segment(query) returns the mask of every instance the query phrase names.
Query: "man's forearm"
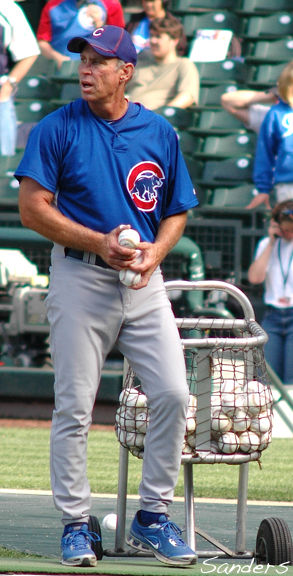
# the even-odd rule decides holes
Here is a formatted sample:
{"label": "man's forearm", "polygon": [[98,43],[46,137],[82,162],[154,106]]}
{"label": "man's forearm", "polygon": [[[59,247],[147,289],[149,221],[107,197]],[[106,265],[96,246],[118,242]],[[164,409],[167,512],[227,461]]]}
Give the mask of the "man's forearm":
{"label": "man's forearm", "polygon": [[187,211],[167,218],[161,221],[155,243],[158,250],[158,254],[161,262],[175,245],[181,237],[184,231],[186,225],[187,215]]}
{"label": "man's forearm", "polygon": [[180,94],[179,94],[171,100],[168,104],[168,106],[171,106],[179,108],[187,108],[193,105],[198,103],[194,101],[194,99],[190,92],[185,92]]}

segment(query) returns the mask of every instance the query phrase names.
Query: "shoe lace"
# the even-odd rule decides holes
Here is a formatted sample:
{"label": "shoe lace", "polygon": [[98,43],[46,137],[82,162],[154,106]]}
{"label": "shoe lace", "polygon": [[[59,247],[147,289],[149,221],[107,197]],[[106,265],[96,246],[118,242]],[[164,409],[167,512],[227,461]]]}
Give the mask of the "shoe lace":
{"label": "shoe lace", "polygon": [[164,534],[168,539],[171,538],[174,540],[177,545],[185,545],[185,543],[182,538],[180,538],[182,531],[175,523],[170,521],[166,521],[161,524]]}
{"label": "shoe lace", "polygon": [[89,540],[93,542],[98,542],[100,541],[100,537],[97,533],[93,532],[90,532],[81,528],[81,529],[77,531],[73,531],[67,534],[67,540],[68,544],[72,545],[76,550],[84,548],[85,541],[85,539],[87,543]]}

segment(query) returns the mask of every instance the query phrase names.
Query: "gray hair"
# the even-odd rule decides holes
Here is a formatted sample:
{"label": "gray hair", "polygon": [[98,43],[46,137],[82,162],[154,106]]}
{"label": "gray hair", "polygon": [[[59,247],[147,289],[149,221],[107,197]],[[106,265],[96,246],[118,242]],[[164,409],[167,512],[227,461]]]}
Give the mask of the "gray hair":
{"label": "gray hair", "polygon": [[117,70],[123,66],[125,65],[125,61],[121,60],[122,59],[117,59]]}

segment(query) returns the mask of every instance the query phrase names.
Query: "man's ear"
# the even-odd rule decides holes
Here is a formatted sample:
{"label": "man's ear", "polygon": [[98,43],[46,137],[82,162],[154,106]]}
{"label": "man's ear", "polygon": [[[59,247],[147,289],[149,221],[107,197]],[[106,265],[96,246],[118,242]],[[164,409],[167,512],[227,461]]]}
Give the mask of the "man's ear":
{"label": "man's ear", "polygon": [[125,63],[123,67],[121,68],[120,73],[120,81],[123,82],[127,83],[132,77],[134,72],[134,65],[131,63]]}

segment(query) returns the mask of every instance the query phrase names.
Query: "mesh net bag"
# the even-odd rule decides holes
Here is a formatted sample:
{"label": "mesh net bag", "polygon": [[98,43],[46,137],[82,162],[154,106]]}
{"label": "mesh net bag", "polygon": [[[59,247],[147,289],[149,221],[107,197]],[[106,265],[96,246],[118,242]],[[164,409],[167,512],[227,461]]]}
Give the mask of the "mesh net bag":
{"label": "mesh net bag", "polygon": [[[181,454],[196,458],[200,452],[227,455],[254,455],[254,459],[259,459],[262,451],[268,447],[272,437],[273,415],[272,408],[273,400],[262,347],[256,344],[254,328],[251,332],[251,325],[236,320],[228,322],[231,326],[227,329],[227,322],[211,319],[204,322],[210,327],[202,329],[200,319],[195,319],[187,326],[179,327],[184,352],[189,390],[189,404],[186,417],[186,430]],[[117,411],[115,431],[119,442],[139,458],[143,458],[143,448],[149,420],[149,411],[147,400],[133,372],[129,369],[119,400],[120,405]],[[190,338],[199,338],[201,346],[183,346]]]}

